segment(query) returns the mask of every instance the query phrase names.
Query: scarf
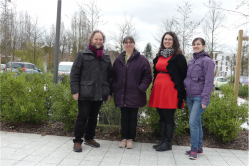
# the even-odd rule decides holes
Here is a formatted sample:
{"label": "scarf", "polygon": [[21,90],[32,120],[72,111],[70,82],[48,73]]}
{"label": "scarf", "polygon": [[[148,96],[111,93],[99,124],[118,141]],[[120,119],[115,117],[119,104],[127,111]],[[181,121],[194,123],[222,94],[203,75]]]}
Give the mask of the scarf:
{"label": "scarf", "polygon": [[93,51],[93,52],[97,54],[97,59],[100,60],[100,58],[104,57],[103,56],[103,50],[104,46],[98,49],[94,48],[89,42],[89,49]]}
{"label": "scarf", "polygon": [[166,58],[170,57],[173,53],[174,51],[174,49],[172,47],[167,49],[162,49],[160,53],[160,55]]}

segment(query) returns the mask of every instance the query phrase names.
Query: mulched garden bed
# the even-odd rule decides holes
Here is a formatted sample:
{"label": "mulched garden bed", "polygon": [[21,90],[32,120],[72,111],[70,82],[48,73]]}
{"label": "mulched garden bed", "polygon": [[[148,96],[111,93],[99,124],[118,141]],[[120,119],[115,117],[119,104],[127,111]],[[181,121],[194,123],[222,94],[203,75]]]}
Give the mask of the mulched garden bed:
{"label": "mulched garden bed", "polygon": [[[10,123],[4,124],[1,121],[1,131],[16,132],[27,133],[31,133],[45,135],[49,135],[66,136],[73,137],[73,131],[64,131],[62,122],[52,122],[48,121],[43,124],[39,125],[29,124],[18,124],[14,125]],[[204,131],[203,144],[204,147],[213,148],[231,149],[244,150],[248,150],[248,132],[249,131],[245,130],[238,133],[238,138],[228,142],[224,143],[216,138],[213,134],[210,134],[206,131]],[[117,140],[117,141],[121,140],[118,127],[109,127],[105,125],[97,125],[95,139],[112,140],[110,141]],[[151,143],[155,143],[159,140],[160,136],[159,134],[155,134],[150,128],[151,127],[138,126],[137,133],[136,142]],[[190,138],[189,133],[178,136],[174,135],[173,144],[183,146],[190,146]]]}

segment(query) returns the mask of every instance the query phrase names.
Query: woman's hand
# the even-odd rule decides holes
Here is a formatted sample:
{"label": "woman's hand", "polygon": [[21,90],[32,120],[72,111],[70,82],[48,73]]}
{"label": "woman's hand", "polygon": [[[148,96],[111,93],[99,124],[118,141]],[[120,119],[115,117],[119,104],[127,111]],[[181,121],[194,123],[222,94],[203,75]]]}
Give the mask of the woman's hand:
{"label": "woman's hand", "polygon": [[107,101],[109,101],[111,97],[111,95],[109,95]]}
{"label": "woman's hand", "polygon": [[206,105],[202,104],[202,108],[205,109],[206,107]]}

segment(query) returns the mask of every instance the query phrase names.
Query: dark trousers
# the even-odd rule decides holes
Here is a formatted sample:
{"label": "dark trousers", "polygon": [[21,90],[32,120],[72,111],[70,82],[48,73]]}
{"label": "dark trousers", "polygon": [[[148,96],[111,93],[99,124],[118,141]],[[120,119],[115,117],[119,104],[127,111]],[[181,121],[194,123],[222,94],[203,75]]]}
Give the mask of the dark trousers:
{"label": "dark trousers", "polygon": [[95,137],[95,130],[97,123],[97,119],[100,108],[102,104],[102,101],[94,101],[82,100],[78,100],[78,114],[75,125],[74,132],[75,139],[73,141],[74,143],[78,142],[81,143],[83,142],[82,138],[85,133],[85,140],[88,140],[93,139],[94,135]]}
{"label": "dark trousers", "polygon": [[132,139],[134,140],[136,136],[137,119],[138,109],[139,108],[135,108],[121,107],[121,127],[122,129],[121,133],[121,137],[124,139]]}
{"label": "dark trousers", "polygon": [[174,119],[174,117],[176,109],[163,109],[157,108],[157,111],[160,117],[160,122],[165,122],[166,124],[170,124],[174,125],[175,124]]}

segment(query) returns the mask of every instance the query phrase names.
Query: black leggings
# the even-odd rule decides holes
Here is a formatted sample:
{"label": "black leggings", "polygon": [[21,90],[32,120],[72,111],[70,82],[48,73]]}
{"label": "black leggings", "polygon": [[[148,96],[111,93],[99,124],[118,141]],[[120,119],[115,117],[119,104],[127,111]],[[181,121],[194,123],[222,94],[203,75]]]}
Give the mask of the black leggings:
{"label": "black leggings", "polygon": [[165,122],[167,124],[173,124],[173,125],[175,124],[174,119],[174,117],[176,109],[164,109],[156,108],[158,113],[160,117],[160,122]]}

